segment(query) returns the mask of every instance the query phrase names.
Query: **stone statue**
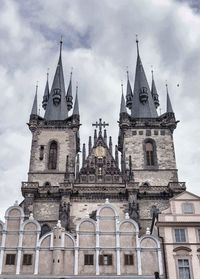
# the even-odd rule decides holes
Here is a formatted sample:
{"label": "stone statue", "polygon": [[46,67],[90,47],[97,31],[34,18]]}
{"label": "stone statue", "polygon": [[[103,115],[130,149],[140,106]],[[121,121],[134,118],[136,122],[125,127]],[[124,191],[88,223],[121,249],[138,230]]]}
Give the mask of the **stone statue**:
{"label": "stone statue", "polygon": [[59,209],[59,219],[61,222],[62,227],[65,228],[66,231],[69,231],[70,229],[70,203],[69,203],[63,202],[65,203],[61,203]]}

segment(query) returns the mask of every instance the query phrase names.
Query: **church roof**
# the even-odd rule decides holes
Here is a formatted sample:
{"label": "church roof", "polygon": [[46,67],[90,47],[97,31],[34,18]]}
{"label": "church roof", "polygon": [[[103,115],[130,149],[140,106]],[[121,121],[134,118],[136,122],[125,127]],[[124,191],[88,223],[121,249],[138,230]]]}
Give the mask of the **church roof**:
{"label": "church roof", "polygon": [[133,92],[132,105],[131,116],[135,118],[154,118],[158,117],[158,115],[156,109],[150,90],[146,76],[142,63],[139,52],[138,43],[138,39],[137,42],[137,59],[135,75],[134,94]]}
{"label": "church roof", "polygon": [[60,43],[60,53],[58,62],[53,82],[46,109],[44,117],[47,120],[63,120],[67,118],[68,116],[68,112],[66,99],[65,95],[65,87],[63,70],[62,61],[61,51],[62,45],[62,40]]}

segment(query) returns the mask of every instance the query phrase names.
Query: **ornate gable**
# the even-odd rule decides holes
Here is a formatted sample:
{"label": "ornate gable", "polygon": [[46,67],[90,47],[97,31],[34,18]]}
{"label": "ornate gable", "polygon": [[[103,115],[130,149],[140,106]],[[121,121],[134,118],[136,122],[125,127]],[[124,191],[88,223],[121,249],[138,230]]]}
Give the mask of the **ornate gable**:
{"label": "ornate gable", "polygon": [[115,159],[112,154],[112,148],[110,143],[108,147],[105,137],[102,136],[102,133],[100,129],[98,137],[94,142],[93,146],[92,147],[89,151],[89,153],[86,159],[83,159],[83,163],[78,176],[77,178],[78,182],[83,183],[87,182],[88,183],[122,183],[122,178],[120,170],[118,165],[118,161],[116,157]]}

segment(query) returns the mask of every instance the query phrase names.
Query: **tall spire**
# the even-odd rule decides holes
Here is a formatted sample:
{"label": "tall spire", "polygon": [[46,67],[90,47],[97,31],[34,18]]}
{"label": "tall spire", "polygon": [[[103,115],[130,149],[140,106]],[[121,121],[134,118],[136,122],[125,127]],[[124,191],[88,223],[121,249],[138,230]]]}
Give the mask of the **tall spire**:
{"label": "tall spire", "polygon": [[38,115],[37,108],[37,98],[38,84],[36,86],[36,90],[33,104],[31,112],[31,115]]}
{"label": "tall spire", "polygon": [[136,66],[135,77],[134,92],[132,100],[132,109],[131,116],[135,118],[153,118],[158,117],[158,116],[155,105],[151,94],[143,66],[141,60],[139,52],[139,43],[138,38],[136,38],[137,50],[137,61]]}
{"label": "tall spire", "polygon": [[76,94],[74,106],[73,113],[73,115],[79,115],[79,110],[78,95],[78,84],[76,87]]}
{"label": "tall spire", "polygon": [[152,73],[152,78],[151,93],[152,97],[156,108],[157,109],[160,104],[159,105],[159,100],[157,90],[155,85],[154,76],[153,70],[151,71]]}
{"label": "tall spire", "polygon": [[68,117],[67,102],[66,104],[65,89],[64,78],[62,62],[62,40],[61,38],[60,45],[60,49],[59,58],[54,78],[51,90],[47,104],[45,113],[44,118],[47,120],[63,120],[67,118]]}
{"label": "tall spire", "polygon": [[132,107],[132,99],[133,95],[131,85],[129,79],[129,73],[127,69],[127,82],[126,97],[126,105],[130,110]]}
{"label": "tall spire", "polygon": [[168,85],[166,84],[167,99],[167,113],[174,113],[174,111],[173,111],[171,102],[170,97],[168,91]]}
{"label": "tall spire", "polygon": [[67,92],[66,99],[68,111],[70,111],[73,105],[72,99],[73,101],[72,90],[72,70],[70,74],[70,79]]}
{"label": "tall spire", "polygon": [[42,103],[42,107],[43,107],[45,111],[46,109],[47,103],[49,99],[49,85],[48,80],[49,74],[47,71],[47,79],[45,89]]}

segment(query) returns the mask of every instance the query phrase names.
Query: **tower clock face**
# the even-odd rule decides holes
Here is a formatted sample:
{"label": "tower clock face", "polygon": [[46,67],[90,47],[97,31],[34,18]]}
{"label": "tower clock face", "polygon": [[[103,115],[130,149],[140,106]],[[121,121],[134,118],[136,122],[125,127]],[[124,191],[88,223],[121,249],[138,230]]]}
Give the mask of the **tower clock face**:
{"label": "tower clock face", "polygon": [[99,158],[105,157],[106,153],[106,152],[105,148],[101,146],[97,146],[95,150],[95,156]]}

